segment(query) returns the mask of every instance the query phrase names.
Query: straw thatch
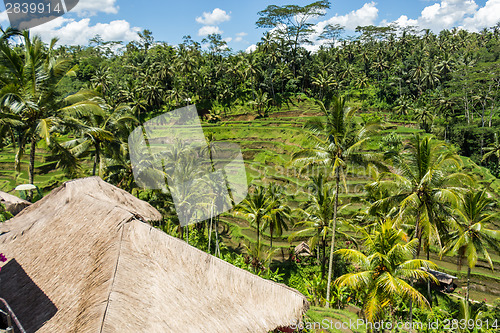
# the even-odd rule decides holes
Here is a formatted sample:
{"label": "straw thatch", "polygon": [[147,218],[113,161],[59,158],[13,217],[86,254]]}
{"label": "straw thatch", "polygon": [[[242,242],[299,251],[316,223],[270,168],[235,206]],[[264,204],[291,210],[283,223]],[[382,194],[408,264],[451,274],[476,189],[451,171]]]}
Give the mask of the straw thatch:
{"label": "straw thatch", "polygon": [[300,320],[308,305],[303,295],[294,290],[261,278],[231,265],[166,234],[144,222],[160,219],[161,215],[148,204],[96,177],[68,182],[9,221],[0,226],[0,248],[10,260],[0,273],[0,293],[9,303],[28,332],[176,332],[266,332],[281,326],[287,326]]}
{"label": "straw thatch", "polygon": [[450,275],[446,273],[429,269],[428,268],[428,272],[432,274],[441,284],[452,284],[454,279],[458,279],[456,278],[458,277]]}
{"label": "straw thatch", "polygon": [[303,257],[312,256],[309,245],[305,242],[302,242],[296,246],[294,250],[296,256],[305,256]]}
{"label": "straw thatch", "polygon": [[0,203],[4,205],[6,210],[10,212],[11,214],[15,215],[31,204],[31,203],[27,201],[5,192],[0,191]]}

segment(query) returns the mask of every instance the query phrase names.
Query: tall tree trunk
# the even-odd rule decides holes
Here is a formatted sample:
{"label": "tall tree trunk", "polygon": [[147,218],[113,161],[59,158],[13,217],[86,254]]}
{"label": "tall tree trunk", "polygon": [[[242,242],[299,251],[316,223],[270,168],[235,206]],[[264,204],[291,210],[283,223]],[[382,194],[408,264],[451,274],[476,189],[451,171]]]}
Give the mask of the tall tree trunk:
{"label": "tall tree trunk", "polygon": [[259,248],[260,242],[260,218],[258,218],[256,219],[257,231],[257,245]]}
{"label": "tall tree trunk", "polygon": [[[34,183],[34,177],[35,159],[36,141],[36,137],[34,134],[31,139],[30,152],[29,174],[29,183],[32,184]],[[28,201],[32,202],[33,198],[33,190],[30,190],[28,195],[27,197]]]}
{"label": "tall tree trunk", "polygon": [[470,266],[468,266],[467,277],[467,285],[466,296],[466,300],[467,304],[469,304],[470,290],[470,280],[471,270]]}
{"label": "tall tree trunk", "polygon": [[34,135],[31,139],[30,154],[29,174],[29,183],[32,184],[33,184],[34,180],[34,170],[35,158],[36,142],[36,138]]}
{"label": "tall tree trunk", "polygon": [[[317,261],[320,266],[321,264],[321,245],[319,239],[320,235],[319,228],[318,230],[318,235],[317,250],[316,248],[317,252]],[[322,277],[323,279],[323,276]]]}
{"label": "tall tree trunk", "polygon": [[325,276],[326,268],[325,270],[326,260],[326,244],[325,239],[322,238],[321,243],[322,243],[321,250],[322,248],[321,261],[321,280],[323,280]]}
{"label": "tall tree trunk", "polygon": [[326,308],[329,308],[330,294],[330,290],[332,277],[333,261],[333,256],[335,241],[335,236],[337,220],[338,200],[339,191],[340,185],[340,178],[339,167],[336,167],[335,173],[336,183],[336,189],[334,207],[334,213],[332,227],[332,238],[331,242],[330,255],[328,273],[327,289]]}
{"label": "tall tree trunk", "polygon": [[20,173],[21,171],[21,162],[22,156],[24,152],[25,144],[25,138],[23,135],[21,139],[21,135],[19,133],[18,149],[16,153],[15,158],[14,166],[17,173]]}
{"label": "tall tree trunk", "polygon": [[[429,303],[431,308],[432,306],[433,301],[432,298],[431,289],[430,280],[427,280],[427,291]],[[427,248],[427,252],[426,257],[429,262],[430,258],[430,246],[428,243]]]}
{"label": "tall tree trunk", "polygon": [[95,155],[93,169],[92,175],[95,176],[96,174],[97,166],[100,162],[100,144],[98,141],[96,144],[95,151]]}
{"label": "tall tree trunk", "polygon": [[272,251],[273,243],[273,231],[274,227],[273,229],[272,225],[271,223],[270,232],[270,247]]}
{"label": "tall tree trunk", "polygon": [[212,229],[213,221],[213,204],[212,206],[211,213],[210,222],[208,230],[208,252],[210,255],[211,251],[211,246],[210,248],[211,242]]}
{"label": "tall tree trunk", "polygon": [[[420,206],[417,210],[416,222],[415,231],[412,238],[413,239],[416,237],[418,237],[418,231],[420,228],[419,219],[420,221]],[[411,298],[410,297],[409,314],[409,319],[410,327],[413,321],[413,303]],[[416,252],[413,256],[413,259],[416,259],[417,255],[417,253]],[[412,278],[411,281],[411,285],[413,288],[414,283]],[[410,329],[410,333],[412,330]]]}
{"label": "tall tree trunk", "polygon": [[218,227],[220,219],[218,215],[215,220],[215,233],[216,241],[215,256],[221,257],[220,250],[219,242],[218,231]]}

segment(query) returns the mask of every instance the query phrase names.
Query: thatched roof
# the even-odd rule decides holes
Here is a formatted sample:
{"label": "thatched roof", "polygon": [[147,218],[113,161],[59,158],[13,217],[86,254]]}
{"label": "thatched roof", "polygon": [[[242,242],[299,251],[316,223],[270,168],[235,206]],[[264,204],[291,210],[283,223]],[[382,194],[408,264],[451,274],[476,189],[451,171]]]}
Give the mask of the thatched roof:
{"label": "thatched roof", "polygon": [[445,284],[449,284],[453,283],[453,280],[458,278],[455,276],[453,276],[446,273],[429,269],[428,268],[428,272],[435,276],[439,282]]}
{"label": "thatched roof", "polygon": [[302,242],[296,246],[294,250],[295,254],[298,256],[311,256],[311,252],[309,246],[306,242]]}
{"label": "thatched roof", "polygon": [[148,204],[96,177],[68,182],[12,219],[0,226],[0,248],[9,260],[0,273],[0,293],[9,303],[28,332],[158,332],[266,332],[299,320],[308,305],[303,295],[294,290],[261,278],[197,249],[176,238],[170,236],[144,222],[161,218],[161,214]]}
{"label": "thatched roof", "polygon": [[31,203],[27,201],[5,192],[0,191],[0,203],[4,205],[5,205],[5,209],[14,215],[18,214],[21,211],[28,206],[32,204]]}

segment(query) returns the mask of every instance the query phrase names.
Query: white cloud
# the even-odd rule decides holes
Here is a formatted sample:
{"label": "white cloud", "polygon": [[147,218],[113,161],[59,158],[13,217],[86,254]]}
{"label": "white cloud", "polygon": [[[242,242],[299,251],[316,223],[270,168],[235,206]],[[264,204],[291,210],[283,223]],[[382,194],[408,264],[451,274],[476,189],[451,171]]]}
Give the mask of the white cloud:
{"label": "white cloud", "polygon": [[235,42],[239,42],[243,41],[243,37],[247,36],[248,34],[245,32],[238,32],[240,33],[236,33],[237,38],[236,36],[235,41]]}
{"label": "white cloud", "polygon": [[245,52],[248,53],[250,53],[254,52],[257,48],[258,47],[254,44],[250,45],[250,46],[246,48]]}
{"label": "white cloud", "polygon": [[418,20],[413,19],[409,19],[406,15],[402,15],[402,16],[398,18],[395,22],[397,24],[401,27],[416,26],[418,25]]}
{"label": "white cloud", "polygon": [[119,7],[115,5],[116,0],[79,0],[78,4],[70,11],[76,13],[81,17],[86,16],[93,16],[100,12],[111,14],[118,14]]}
{"label": "white cloud", "polygon": [[334,25],[338,24],[342,26],[347,30],[354,31],[359,26],[374,25],[378,15],[378,8],[376,8],[376,3],[372,1],[373,2],[366,3],[360,8],[345,15],[336,15],[326,20],[318,22],[317,24],[312,27],[314,31],[309,38],[313,43],[312,45],[304,45],[302,46],[311,52],[316,52],[320,47],[322,45],[329,42],[324,40],[317,40],[323,31],[325,26],[329,24]]}
{"label": "white cloud", "polygon": [[0,13],[0,24],[2,24],[8,22],[9,22],[8,15],[7,16],[7,12],[6,10],[1,12]]}
{"label": "white cloud", "polygon": [[223,32],[224,31],[220,30],[218,26],[203,26],[203,27],[199,29],[198,34],[200,36],[206,36],[212,34],[222,34]]}
{"label": "white cloud", "polygon": [[426,7],[422,10],[421,15],[418,19],[418,25],[422,28],[428,28],[436,31],[451,28],[464,19],[468,15],[475,13],[478,7],[474,0],[443,0],[440,2]]}
{"label": "white cloud", "polygon": [[231,42],[233,40],[232,37],[227,37],[222,40],[225,41],[227,43]]}
{"label": "white cloud", "polygon": [[485,6],[476,11],[472,17],[466,17],[463,22],[463,28],[473,31],[478,31],[486,27],[491,27],[500,21],[500,0],[488,0],[485,5]]}
{"label": "white cloud", "polygon": [[131,27],[127,21],[123,20],[116,20],[109,23],[99,23],[91,26],[89,17],[78,21],[61,17],[59,17],[51,21],[31,29],[31,32],[41,36],[44,41],[49,42],[54,36],[59,38],[59,44],[66,45],[86,45],[90,39],[99,34],[104,41],[122,41],[126,42],[139,39],[137,34],[141,29],[137,27]]}
{"label": "white cloud", "polygon": [[230,20],[230,15],[227,14],[226,11],[222,10],[219,8],[215,8],[211,13],[209,12],[204,12],[201,17],[196,17],[196,22],[206,25],[216,25],[223,22]]}
{"label": "white cloud", "polygon": [[378,8],[376,8],[376,3],[372,1],[373,2],[365,3],[360,9],[354,10],[347,14],[341,16],[337,15],[325,21],[319,22],[317,25],[321,32],[323,27],[329,24],[333,25],[338,24],[345,27],[348,30],[354,30],[358,26],[363,26],[370,25],[374,24],[378,16]]}
{"label": "white cloud", "polygon": [[[466,29],[470,31],[477,31],[483,28],[493,26],[500,21],[500,0],[488,0],[483,7],[479,7],[474,0],[443,0],[432,5],[425,7],[422,11],[420,16],[416,19],[410,19],[404,14],[392,23],[397,23],[402,27],[411,25],[416,26],[422,29],[430,29],[437,33],[442,30],[457,27]],[[387,25],[390,23],[384,20],[380,25]]]}

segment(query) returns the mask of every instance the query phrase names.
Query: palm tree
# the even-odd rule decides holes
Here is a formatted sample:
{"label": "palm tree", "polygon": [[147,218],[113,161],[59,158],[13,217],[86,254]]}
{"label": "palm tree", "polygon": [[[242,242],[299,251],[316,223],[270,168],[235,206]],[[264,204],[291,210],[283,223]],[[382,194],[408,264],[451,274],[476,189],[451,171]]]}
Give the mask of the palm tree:
{"label": "palm tree", "polygon": [[269,109],[269,102],[272,100],[268,97],[268,93],[261,90],[258,90],[255,95],[255,99],[249,103],[257,108],[258,117],[260,118],[262,117],[266,117]]}
{"label": "palm tree", "polygon": [[337,83],[333,75],[325,71],[321,73],[320,73],[315,77],[313,77],[313,79],[312,84],[318,87],[319,89],[319,100],[323,100],[325,96],[327,91],[332,87],[337,85]]}
{"label": "palm tree", "polygon": [[270,184],[267,190],[267,194],[271,200],[271,209],[269,213],[270,217],[271,218],[264,221],[263,229],[269,228],[270,234],[270,247],[273,248],[273,235],[281,236],[283,234],[283,230],[288,230],[288,223],[291,219],[291,208],[286,204],[284,202],[286,196],[283,190],[283,188],[275,184]]}
{"label": "palm tree", "polygon": [[335,195],[332,224],[331,228],[332,235],[328,273],[327,294],[327,300],[326,307],[328,307],[330,299],[330,290],[335,240],[335,234],[337,226],[337,218],[339,202],[338,198],[341,178],[345,179],[345,169],[349,162],[356,163],[360,163],[365,162],[373,157],[371,154],[359,152],[362,146],[368,139],[367,134],[371,126],[362,126],[357,123],[355,119],[355,109],[347,108],[346,101],[343,97],[339,96],[334,98],[331,106],[328,110],[322,102],[318,102],[327,120],[319,118],[312,119],[306,123],[305,128],[310,131],[310,139],[313,144],[313,148],[306,148],[296,153],[292,157],[292,161],[296,163],[301,163],[308,167],[312,165],[326,165],[332,171],[335,181]]}
{"label": "palm tree", "polygon": [[260,244],[260,236],[261,224],[267,220],[271,219],[272,202],[270,198],[266,193],[265,188],[261,186],[256,186],[253,192],[249,194],[245,200],[243,200],[237,208],[237,213],[241,214],[247,218],[251,219],[251,223],[256,226],[257,232],[257,241],[258,247]]}
{"label": "palm tree", "polygon": [[455,221],[449,244],[443,249],[442,253],[448,252],[459,256],[460,263],[465,255],[468,264],[467,277],[467,286],[466,301],[469,302],[470,279],[471,271],[476,265],[479,255],[483,255],[493,271],[493,263],[488,251],[490,248],[500,254],[500,231],[487,228],[488,224],[497,214],[490,213],[489,210],[493,207],[494,202],[484,190],[479,192],[468,190],[461,199],[460,205],[456,211],[458,217]]}
{"label": "palm tree", "polygon": [[492,142],[489,146],[484,148],[485,151],[487,151],[483,156],[482,161],[486,160],[494,156],[496,158],[497,168],[497,172],[500,172],[500,141],[499,137],[497,133],[494,133],[494,142]]}
{"label": "palm tree", "polygon": [[97,92],[84,90],[72,95],[68,96],[65,100],[69,105],[59,110],[63,119],[66,124],[80,134],[80,138],[66,142],[64,146],[70,150],[75,157],[80,157],[87,153],[91,147],[94,151],[94,158],[92,176],[96,175],[97,168],[99,168],[99,174],[102,178],[101,156],[103,149],[108,152],[108,156],[121,156],[127,149],[123,149],[122,145],[127,141],[128,136],[133,128],[138,122],[136,118],[132,115],[132,111],[129,106],[121,104],[113,108],[106,104]]}
{"label": "palm tree", "polygon": [[[446,144],[435,141],[431,136],[422,138],[417,134],[403,152],[394,156],[394,162],[396,169],[368,186],[371,190],[386,191],[391,195],[374,202],[370,209],[372,213],[392,207],[399,207],[399,220],[404,221],[415,221],[412,237],[418,239],[416,255],[420,253],[422,239],[426,239],[425,248],[429,259],[431,240],[441,246],[441,235],[447,235],[448,229],[439,215],[448,215],[448,204],[455,205],[459,199],[458,191],[462,189],[463,184],[471,180],[468,175],[456,171],[462,166],[461,158],[453,152]],[[430,285],[428,285],[429,300],[430,298]]]}
{"label": "palm tree", "polygon": [[392,219],[387,219],[378,226],[376,231],[369,232],[359,227],[359,231],[364,235],[364,246],[366,254],[354,249],[341,249],[334,252],[352,263],[357,268],[356,272],[346,274],[338,278],[334,283],[340,287],[346,286],[363,294],[363,312],[367,321],[372,322],[382,319],[385,311],[389,309],[391,315],[392,310],[398,305],[400,300],[405,301],[411,300],[421,306],[429,307],[428,301],[413,287],[407,281],[416,279],[429,280],[435,280],[434,276],[421,268],[436,268],[435,264],[427,260],[412,259],[418,245],[417,238],[407,243],[407,236]]}
{"label": "palm tree", "polygon": [[[326,254],[326,249],[328,241],[328,235],[331,231],[332,222],[334,217],[335,193],[334,187],[327,183],[324,174],[318,174],[320,175],[311,177],[311,184],[309,185],[310,193],[307,193],[308,199],[304,202],[302,207],[297,211],[303,216],[303,220],[296,223],[296,226],[301,226],[300,230],[292,233],[289,237],[290,241],[298,237],[308,237],[309,248],[317,248],[317,252],[318,260],[321,264],[322,280],[325,276]],[[339,213],[347,206],[342,206],[337,209]]]}
{"label": "palm tree", "polygon": [[432,124],[434,120],[434,115],[429,109],[424,107],[425,108],[418,109],[414,111],[416,111],[415,120],[419,121],[420,128],[424,130],[427,133],[431,133]]}
{"label": "palm tree", "polygon": [[431,61],[428,61],[425,67],[423,72],[422,79],[421,79],[423,83],[426,88],[433,88],[439,85],[441,77],[439,73],[439,71],[435,63]]}
{"label": "palm tree", "polygon": [[398,105],[393,108],[394,114],[402,116],[405,116],[409,114],[409,112],[413,110],[413,104],[412,99],[405,95],[403,95],[397,99],[397,104]]}
{"label": "palm tree", "polygon": [[18,34],[22,40],[22,47],[20,52],[8,45],[8,37],[2,37],[0,44],[0,57],[3,85],[0,98],[3,107],[13,114],[17,115],[23,123],[23,126],[17,126],[15,131],[19,134],[17,151],[15,161],[15,169],[20,171],[20,162],[26,143],[30,141],[29,184],[34,182],[34,170],[36,145],[41,137],[49,144],[54,125],[57,121],[55,112],[58,108],[58,102],[55,90],[60,83],[63,77],[76,74],[70,60],[55,56],[54,47],[58,39],[53,39],[47,48],[38,36],[31,38],[28,30]]}

